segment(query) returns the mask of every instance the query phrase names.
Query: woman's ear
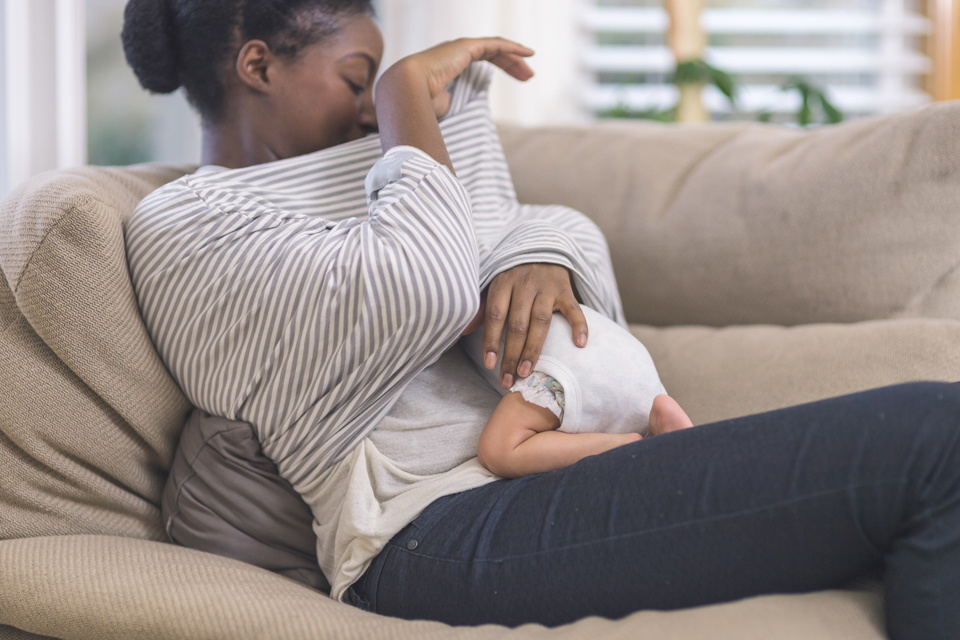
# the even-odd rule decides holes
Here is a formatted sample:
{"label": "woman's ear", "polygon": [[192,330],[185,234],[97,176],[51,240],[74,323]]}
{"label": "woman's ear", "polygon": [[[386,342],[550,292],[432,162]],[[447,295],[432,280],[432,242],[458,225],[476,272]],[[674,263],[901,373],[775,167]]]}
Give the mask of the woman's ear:
{"label": "woman's ear", "polygon": [[250,40],[242,47],[237,57],[236,70],[238,77],[243,84],[259,92],[268,92],[270,87],[270,68],[275,64],[276,60],[268,45],[261,40]]}

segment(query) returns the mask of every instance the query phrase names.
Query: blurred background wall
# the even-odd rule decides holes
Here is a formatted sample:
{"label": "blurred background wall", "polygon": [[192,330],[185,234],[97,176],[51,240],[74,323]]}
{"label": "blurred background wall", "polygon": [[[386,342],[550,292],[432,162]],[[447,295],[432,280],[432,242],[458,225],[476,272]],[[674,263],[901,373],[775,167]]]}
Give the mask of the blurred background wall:
{"label": "blurred background wall", "polygon": [[[387,44],[383,68],[409,53],[455,37],[501,35],[535,48],[534,79],[523,85],[501,75],[495,81],[490,102],[496,119],[534,126],[585,122],[600,117],[636,117],[673,118],[679,92],[672,75],[677,63],[667,35],[671,23],[663,3],[690,3],[697,6],[696,28],[703,30],[702,60],[734,77],[740,87],[736,103],[731,103],[715,85],[701,92],[706,117],[715,120],[768,120],[791,123],[801,102],[801,92],[783,89],[798,77],[824,92],[847,118],[914,108],[935,99],[960,99],[960,0],[378,0],[378,14]],[[199,124],[182,95],[152,96],[143,91],[125,64],[119,37],[125,0],[0,0],[0,194],[38,171],[81,164],[125,164],[146,161],[197,163],[199,156]]]}

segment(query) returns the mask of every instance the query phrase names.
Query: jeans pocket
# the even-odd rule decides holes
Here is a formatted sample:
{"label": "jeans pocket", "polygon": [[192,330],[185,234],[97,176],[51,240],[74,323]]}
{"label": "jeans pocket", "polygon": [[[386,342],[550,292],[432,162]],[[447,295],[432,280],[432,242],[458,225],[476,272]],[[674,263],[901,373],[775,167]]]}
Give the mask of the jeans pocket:
{"label": "jeans pocket", "polygon": [[[405,549],[409,551],[414,551],[420,542],[449,511],[466,498],[469,493],[477,489],[473,489],[443,496],[436,499],[421,512],[419,516],[403,529],[391,540],[391,544]],[[416,544],[411,545],[415,540]]]}

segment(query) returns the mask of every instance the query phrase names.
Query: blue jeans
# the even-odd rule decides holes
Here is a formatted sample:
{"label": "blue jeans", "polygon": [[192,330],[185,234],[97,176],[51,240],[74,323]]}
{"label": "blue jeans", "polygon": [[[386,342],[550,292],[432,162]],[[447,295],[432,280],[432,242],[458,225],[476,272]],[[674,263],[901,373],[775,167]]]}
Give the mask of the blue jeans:
{"label": "blue jeans", "polygon": [[453,624],[564,624],[592,614],[615,619],[641,609],[668,610],[733,600],[760,594],[804,592],[840,586],[864,574],[881,571],[886,591],[888,633],[891,639],[957,640],[960,636],[960,384],[917,383],[884,388],[662,435],[627,445],[553,472],[500,481],[437,500],[391,540],[347,596],[354,604],[386,615],[437,620]]}

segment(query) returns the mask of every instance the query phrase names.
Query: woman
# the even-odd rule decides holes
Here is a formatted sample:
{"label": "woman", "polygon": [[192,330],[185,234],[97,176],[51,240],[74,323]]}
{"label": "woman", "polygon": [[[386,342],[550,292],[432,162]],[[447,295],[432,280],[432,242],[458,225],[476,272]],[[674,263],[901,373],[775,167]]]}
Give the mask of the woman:
{"label": "woman", "polygon": [[[128,255],[144,318],[169,367],[192,401],[208,411],[253,422],[264,448],[314,511],[320,563],[339,598],[383,614],[464,624],[563,624],[587,615],[618,617],[637,610],[689,607],[765,593],[806,591],[836,586],[875,570],[883,570],[890,638],[960,638],[960,387],[940,384],[903,385],[666,434],[621,447],[551,473],[497,481],[475,462],[476,437],[500,396],[480,384],[465,357],[448,347],[482,320],[486,355],[496,361],[501,331],[508,329],[501,380],[504,387],[533,368],[553,310],[565,314],[580,345],[588,332],[572,289],[618,321],[619,305],[588,225],[564,212],[547,219],[570,247],[567,262],[526,244],[522,267],[502,260],[481,308],[475,283],[486,282],[469,201],[454,172],[436,117],[463,98],[464,81],[449,93],[446,86],[475,60],[488,60],[522,81],[531,75],[522,46],[498,39],[457,40],[404,59],[386,71],[371,96],[383,45],[366,1],[338,0],[131,0],[123,34],[129,62],[146,88],[167,93],[182,85],[204,121],[204,169],[148,197],[128,227]],[[362,136],[378,127],[384,158],[371,173],[369,220],[316,218],[318,167],[363,147]]]}

